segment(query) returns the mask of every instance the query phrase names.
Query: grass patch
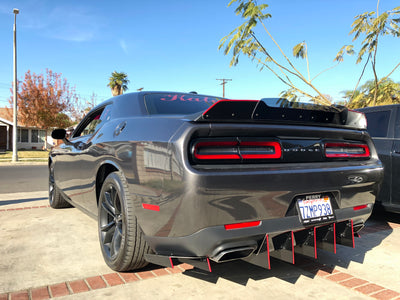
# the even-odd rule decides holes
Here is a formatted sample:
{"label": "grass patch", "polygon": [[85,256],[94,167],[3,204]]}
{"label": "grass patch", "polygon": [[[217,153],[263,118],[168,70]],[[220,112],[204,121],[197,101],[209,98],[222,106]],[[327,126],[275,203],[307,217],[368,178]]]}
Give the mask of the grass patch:
{"label": "grass patch", "polygon": [[[49,151],[37,150],[19,150],[18,153],[18,158],[21,159],[44,159],[48,158]],[[1,153],[0,151],[0,160],[11,160],[12,158],[12,151],[8,151]]]}

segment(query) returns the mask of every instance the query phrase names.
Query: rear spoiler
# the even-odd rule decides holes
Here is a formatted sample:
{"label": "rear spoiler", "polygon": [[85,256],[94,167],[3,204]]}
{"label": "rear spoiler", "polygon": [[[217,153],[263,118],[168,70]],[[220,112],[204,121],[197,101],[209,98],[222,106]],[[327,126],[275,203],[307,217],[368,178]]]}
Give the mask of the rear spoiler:
{"label": "rear spoiler", "polygon": [[312,104],[296,103],[292,103],[284,99],[278,107],[266,104],[268,99],[256,100],[226,100],[225,99],[217,102],[195,119],[196,122],[234,122],[245,123],[249,122],[260,123],[274,123],[312,125],[318,126],[346,127],[354,129],[366,129],[367,125],[365,115],[359,112],[353,111],[341,106],[325,106]]}

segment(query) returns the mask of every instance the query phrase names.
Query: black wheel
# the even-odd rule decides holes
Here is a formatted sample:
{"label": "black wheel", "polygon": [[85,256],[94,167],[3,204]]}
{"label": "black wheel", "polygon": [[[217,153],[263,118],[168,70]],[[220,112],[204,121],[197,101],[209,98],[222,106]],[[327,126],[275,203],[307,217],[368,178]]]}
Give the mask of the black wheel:
{"label": "black wheel", "polygon": [[150,249],[144,239],[143,234],[139,226],[135,215],[133,202],[129,195],[126,181],[120,172],[113,172],[108,175],[103,184],[101,190],[98,208],[98,219],[99,237],[102,253],[106,263],[111,268],[116,271],[126,271],[141,268],[148,264],[144,258],[144,254],[150,253]]}
{"label": "black wheel", "polygon": [[57,208],[55,209],[62,208],[68,208],[73,206],[70,203],[66,201],[60,192],[55,183],[54,174],[54,167],[52,163],[49,169],[49,203],[52,208]]}

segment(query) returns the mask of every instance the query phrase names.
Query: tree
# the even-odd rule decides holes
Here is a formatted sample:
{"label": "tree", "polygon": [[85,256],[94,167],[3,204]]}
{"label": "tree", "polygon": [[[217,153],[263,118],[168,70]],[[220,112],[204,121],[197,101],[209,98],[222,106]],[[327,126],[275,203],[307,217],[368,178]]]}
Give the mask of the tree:
{"label": "tree", "polygon": [[371,106],[379,105],[396,104],[400,103],[400,83],[396,83],[392,80],[388,78],[379,80],[378,88],[376,88],[375,80],[370,80],[361,86],[355,91],[344,91],[344,97],[346,100],[348,107],[353,109]]}
{"label": "tree", "polygon": [[79,100],[74,109],[74,110],[71,115],[72,122],[72,126],[73,126],[79,123],[88,112],[97,105],[98,99],[97,95],[93,92],[90,97],[89,100],[85,97],[83,97],[79,96]]}
{"label": "tree", "polygon": [[128,90],[128,86],[129,80],[127,79],[128,75],[126,73],[122,72],[118,72],[114,71],[109,79],[109,83],[106,85],[111,88],[111,91],[113,96],[122,95],[124,91]]}
{"label": "tree", "polygon": [[359,64],[366,55],[367,59],[360,77],[356,86],[354,89],[352,97],[349,100],[350,102],[357,97],[356,92],[359,83],[364,74],[366,66],[370,63],[374,77],[374,85],[372,102],[368,101],[374,107],[378,102],[379,86],[400,66],[400,62],[385,76],[378,80],[378,77],[376,69],[378,48],[380,37],[391,35],[395,37],[400,37],[400,6],[388,11],[386,11],[381,14],[379,12],[379,5],[380,1],[378,0],[376,12],[374,11],[370,12],[366,12],[355,17],[350,34],[354,34],[353,41],[356,41],[359,37],[364,37],[360,51],[359,51],[356,63]]}
{"label": "tree", "polygon": [[[236,14],[241,16],[246,21],[236,28],[228,35],[223,38],[220,43],[219,48],[225,47],[224,54],[226,55],[232,52],[231,66],[238,64],[240,53],[257,62],[261,69],[266,68],[272,72],[278,79],[288,86],[287,90],[282,92],[281,95],[289,95],[292,100],[298,100],[300,95],[308,97],[315,103],[330,105],[331,101],[312,83],[316,78],[326,71],[334,67],[343,60],[343,54],[353,54],[352,46],[343,47],[336,56],[335,60],[337,64],[321,72],[312,78],[310,74],[307,44],[304,41],[293,47],[293,57],[305,59],[307,63],[307,76],[302,74],[292,61],[286,54],[267,28],[265,21],[272,15],[264,11],[268,8],[268,4],[262,4],[258,5],[256,0],[231,0],[228,7],[237,2]],[[259,23],[263,29],[280,53],[281,58],[273,57],[270,50],[261,43],[254,30]],[[302,84],[305,88],[300,87]]]}
{"label": "tree", "polygon": [[[66,79],[61,77],[61,73],[56,73],[49,69],[46,69],[46,75],[33,73],[29,70],[25,73],[24,80],[19,83],[18,88],[18,115],[19,121],[27,126],[32,126],[46,130],[46,134],[51,128],[57,127],[62,128],[70,127],[71,121],[68,115],[74,111],[74,106],[77,101],[77,97],[75,93],[75,88],[71,88]],[[44,146],[47,148],[47,141],[45,138]],[[12,104],[12,98],[8,101]]]}
{"label": "tree", "polygon": [[[266,68],[272,72],[277,78],[287,86],[287,90],[281,92],[281,96],[293,101],[298,101],[300,96],[305,96],[315,103],[331,105],[331,100],[314,85],[313,81],[323,73],[337,66],[344,59],[344,55],[355,55],[354,45],[344,45],[339,51],[334,59],[335,64],[312,77],[310,73],[307,43],[304,41],[294,46],[292,52],[294,57],[306,60],[307,66],[307,75],[302,74],[271,34],[266,25],[266,20],[271,18],[271,14],[267,13],[268,4],[257,4],[257,0],[231,0],[228,5],[237,4],[235,12],[245,20],[243,24],[239,26],[221,40],[219,50],[223,47],[225,55],[232,53],[231,66],[238,64],[240,55],[242,54],[257,62],[261,69]],[[376,72],[376,58],[379,36],[390,35],[400,38],[400,7],[395,8],[380,15],[378,11],[379,4],[378,0],[376,12],[369,12],[356,16],[352,26],[351,34],[355,34],[353,41],[359,37],[365,35],[361,49],[358,55],[357,64],[361,61],[363,56],[368,53],[367,62],[363,69],[359,80],[353,91],[354,96],[369,60],[372,66],[375,79],[374,99],[370,105],[374,105],[377,101],[379,84],[390,76],[400,65],[399,63],[384,77],[379,82]],[[275,46],[281,56],[276,55],[272,56],[273,51],[262,44],[255,31],[256,25],[261,25],[264,31]]]}

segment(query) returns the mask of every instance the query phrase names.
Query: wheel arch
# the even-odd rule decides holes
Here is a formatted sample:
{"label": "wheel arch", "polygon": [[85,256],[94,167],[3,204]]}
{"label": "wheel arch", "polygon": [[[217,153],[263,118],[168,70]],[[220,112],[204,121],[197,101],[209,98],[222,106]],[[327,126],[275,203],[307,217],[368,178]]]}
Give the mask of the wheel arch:
{"label": "wheel arch", "polygon": [[121,169],[115,162],[107,160],[102,163],[97,172],[96,177],[95,190],[96,188],[96,199],[98,205],[100,193],[103,183],[109,174],[116,171],[120,171]]}

